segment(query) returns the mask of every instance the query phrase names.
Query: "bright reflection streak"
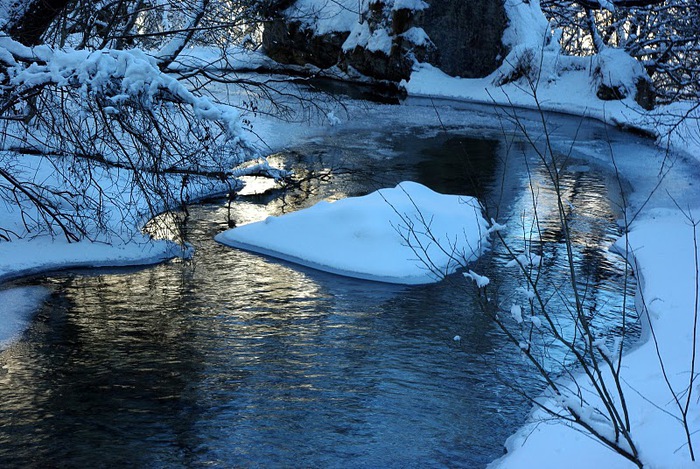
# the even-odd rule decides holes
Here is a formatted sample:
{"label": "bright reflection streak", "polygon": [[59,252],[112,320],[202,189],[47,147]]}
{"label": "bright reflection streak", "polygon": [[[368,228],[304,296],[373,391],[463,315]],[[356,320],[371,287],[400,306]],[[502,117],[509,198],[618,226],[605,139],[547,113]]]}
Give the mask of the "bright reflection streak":
{"label": "bright reflection streak", "polygon": [[241,178],[245,185],[242,190],[236,194],[242,196],[258,195],[263,194],[277,187],[277,183],[273,179],[269,178],[255,176],[251,177],[246,176]]}

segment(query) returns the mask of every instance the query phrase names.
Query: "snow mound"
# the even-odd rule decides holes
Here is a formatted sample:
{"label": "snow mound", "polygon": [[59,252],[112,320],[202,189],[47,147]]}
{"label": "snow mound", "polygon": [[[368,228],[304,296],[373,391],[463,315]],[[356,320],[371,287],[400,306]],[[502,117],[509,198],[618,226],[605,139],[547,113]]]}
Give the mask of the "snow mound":
{"label": "snow mound", "polygon": [[422,284],[436,282],[477,258],[487,246],[487,224],[478,201],[472,197],[440,194],[415,182],[403,182],[394,188],[378,190],[365,196],[349,198],[334,202],[321,202],[307,209],[235,228],[219,234],[215,239],[222,244],[270,256],[331,273],[368,280],[402,284]]}
{"label": "snow mound", "polygon": [[641,80],[645,80],[647,76],[643,65],[623,50],[609,47],[599,52],[593,59],[593,74],[596,87],[604,86],[611,89],[617,90],[621,97],[634,96],[637,84]]}

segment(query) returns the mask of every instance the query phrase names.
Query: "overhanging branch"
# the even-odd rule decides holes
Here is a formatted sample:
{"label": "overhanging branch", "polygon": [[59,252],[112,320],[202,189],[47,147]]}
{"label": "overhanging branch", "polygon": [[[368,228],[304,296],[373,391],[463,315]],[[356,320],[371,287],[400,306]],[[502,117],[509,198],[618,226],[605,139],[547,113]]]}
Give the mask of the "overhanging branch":
{"label": "overhanging branch", "polygon": [[[613,5],[617,8],[625,8],[644,7],[656,5],[664,3],[667,0],[611,0],[607,2]],[[587,9],[595,10],[608,9],[604,6],[606,2],[600,2],[596,0],[576,0],[576,3]]]}

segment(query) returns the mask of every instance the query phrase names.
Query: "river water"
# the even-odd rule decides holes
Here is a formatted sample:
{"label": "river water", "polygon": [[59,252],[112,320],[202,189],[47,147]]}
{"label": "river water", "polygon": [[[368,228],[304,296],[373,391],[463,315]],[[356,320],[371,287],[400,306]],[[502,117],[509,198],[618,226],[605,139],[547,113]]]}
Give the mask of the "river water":
{"label": "river water", "polygon": [[[256,181],[251,182],[252,193],[238,197],[229,209],[225,199],[191,207],[184,235],[197,248],[195,257],[149,268],[67,272],[17,283],[47,285],[53,293],[22,340],[0,354],[0,459],[3,467],[443,467],[482,467],[502,454],[504,441],[525,419],[530,406],[510,386],[536,394],[540,388],[518,352],[480,308],[476,292],[459,274],[433,285],[406,287],[342,278],[224,247],[211,239],[229,226],[229,218],[240,224],[299,209],[321,200],[358,195],[405,180],[419,181],[440,192],[478,195],[493,216],[508,226],[505,236],[516,250],[526,247],[544,257],[544,268],[553,290],[566,293],[566,255],[546,172],[531,147],[517,139],[461,129],[407,128],[400,132],[358,129],[317,138],[271,157],[272,161],[294,169],[300,182],[286,193],[255,194]],[[586,304],[605,333],[618,329],[626,265],[606,250],[618,234],[617,180],[591,163],[570,158],[560,176],[571,220],[572,244],[587,290]],[[475,266],[508,296],[518,285],[503,249],[496,246]],[[533,193],[538,197],[539,228],[533,231]]]}

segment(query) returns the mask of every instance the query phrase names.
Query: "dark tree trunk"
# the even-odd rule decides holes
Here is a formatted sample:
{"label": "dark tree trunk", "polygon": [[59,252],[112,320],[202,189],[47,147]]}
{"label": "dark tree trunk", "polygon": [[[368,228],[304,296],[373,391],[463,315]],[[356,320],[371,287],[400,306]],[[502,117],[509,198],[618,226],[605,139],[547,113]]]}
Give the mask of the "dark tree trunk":
{"label": "dark tree trunk", "polygon": [[69,2],[69,0],[29,0],[15,7],[15,11],[10,11],[8,15],[10,19],[6,32],[15,40],[27,46],[41,45],[42,37],[54,19],[59,15]]}

